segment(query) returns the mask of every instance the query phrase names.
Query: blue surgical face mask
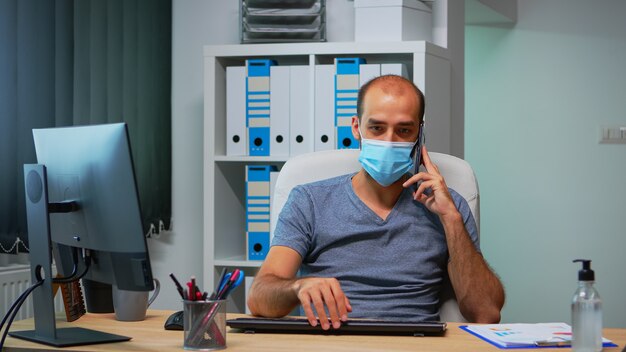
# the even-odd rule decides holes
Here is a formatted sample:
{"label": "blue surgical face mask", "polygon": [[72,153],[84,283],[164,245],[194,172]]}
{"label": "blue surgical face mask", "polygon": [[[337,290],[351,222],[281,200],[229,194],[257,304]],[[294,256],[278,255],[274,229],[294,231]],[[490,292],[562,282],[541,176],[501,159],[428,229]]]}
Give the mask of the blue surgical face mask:
{"label": "blue surgical face mask", "polygon": [[370,139],[364,139],[359,127],[359,133],[361,136],[361,149],[359,161],[366,172],[378,183],[383,187],[387,187],[396,181],[415,166],[411,157],[411,152],[416,142],[394,142]]}

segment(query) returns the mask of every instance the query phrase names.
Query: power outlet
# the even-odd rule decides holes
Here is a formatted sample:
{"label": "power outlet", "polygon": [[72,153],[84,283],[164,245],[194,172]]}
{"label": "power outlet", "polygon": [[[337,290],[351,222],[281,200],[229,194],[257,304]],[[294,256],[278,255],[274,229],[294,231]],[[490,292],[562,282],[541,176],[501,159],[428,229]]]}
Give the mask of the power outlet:
{"label": "power outlet", "polygon": [[626,126],[603,126],[601,128],[600,143],[605,144],[626,144]]}

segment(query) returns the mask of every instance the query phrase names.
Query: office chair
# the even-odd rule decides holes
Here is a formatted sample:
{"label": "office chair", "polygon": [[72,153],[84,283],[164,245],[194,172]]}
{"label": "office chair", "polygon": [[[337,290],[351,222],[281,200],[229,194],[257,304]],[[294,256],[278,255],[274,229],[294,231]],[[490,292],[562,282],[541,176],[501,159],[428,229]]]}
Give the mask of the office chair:
{"label": "office chair", "polygon": [[[333,177],[358,171],[361,167],[358,160],[359,150],[350,149],[322,151],[299,155],[289,159],[283,166],[277,179],[273,195],[271,214],[271,230],[273,231],[279,214],[285,203],[292,188],[298,185]],[[465,198],[469,205],[479,230],[479,194],[477,181],[471,167],[466,161],[450,155],[433,152],[429,152],[430,158],[438,167],[448,186],[456,191]],[[440,298],[440,317],[441,321],[466,322],[459,309],[453,289],[446,276]]]}

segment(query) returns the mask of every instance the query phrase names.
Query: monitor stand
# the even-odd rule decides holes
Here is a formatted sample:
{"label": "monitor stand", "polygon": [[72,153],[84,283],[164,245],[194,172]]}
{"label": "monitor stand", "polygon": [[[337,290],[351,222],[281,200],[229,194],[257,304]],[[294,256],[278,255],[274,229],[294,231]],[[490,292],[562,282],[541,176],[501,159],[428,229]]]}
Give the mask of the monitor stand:
{"label": "monitor stand", "polygon": [[53,293],[52,288],[52,272],[51,267],[52,259],[49,214],[57,208],[48,204],[48,192],[46,170],[45,165],[33,164],[25,164],[24,169],[29,245],[30,244],[31,283],[39,282],[40,277],[44,279],[43,284],[32,292],[34,313],[34,330],[9,332],[10,336],[57,347],[62,347],[128,341],[130,337],[76,327],[68,328],[56,328]]}
{"label": "monitor stand", "polygon": [[12,332],[9,333],[10,336],[26,340],[33,342],[40,343],[56,347],[66,347],[75,346],[96,344],[116,342],[128,341],[132,338],[126,336],[111,334],[94,330],[87,329],[76,327],[70,328],[60,328],[56,329],[54,336],[42,336],[38,334],[37,330],[32,330]]}

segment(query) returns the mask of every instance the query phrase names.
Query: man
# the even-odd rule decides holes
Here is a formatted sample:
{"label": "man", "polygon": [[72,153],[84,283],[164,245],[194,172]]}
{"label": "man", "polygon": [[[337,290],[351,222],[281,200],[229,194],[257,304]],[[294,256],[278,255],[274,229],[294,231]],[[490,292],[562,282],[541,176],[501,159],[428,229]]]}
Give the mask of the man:
{"label": "man", "polygon": [[[300,303],[311,325],[317,326],[316,311],[323,329],[330,329],[329,319],[336,330],[348,317],[349,312],[354,317],[438,320],[438,296],[444,276],[449,276],[463,315],[470,321],[484,323],[499,322],[501,309],[504,303],[504,290],[499,280],[486,263],[479,251],[477,229],[467,202],[457,193],[449,189],[423,146],[422,157],[426,171],[412,176],[406,173],[414,168],[410,155],[417,141],[424,113],[424,96],[413,83],[399,76],[388,75],[374,79],[361,88],[357,103],[357,116],[352,117],[352,133],[361,143],[360,161],[363,168],[354,175],[346,175],[294,188],[279,217],[272,246],[252,285],[247,302],[252,314],[271,317],[285,316]],[[300,277],[295,277],[301,268]]]}

